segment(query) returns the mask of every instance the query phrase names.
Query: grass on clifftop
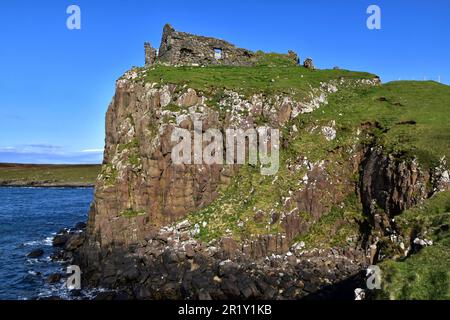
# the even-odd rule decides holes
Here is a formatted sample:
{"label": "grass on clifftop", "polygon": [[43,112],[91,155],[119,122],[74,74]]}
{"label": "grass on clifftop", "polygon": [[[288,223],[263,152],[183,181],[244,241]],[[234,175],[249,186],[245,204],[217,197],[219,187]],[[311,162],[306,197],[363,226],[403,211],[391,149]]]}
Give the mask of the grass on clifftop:
{"label": "grass on clifftop", "polygon": [[306,92],[310,91],[310,87],[318,87],[320,82],[324,82],[334,79],[344,78],[349,79],[373,79],[375,75],[368,73],[343,70],[310,70],[300,66],[296,65],[291,61],[286,59],[284,55],[274,54],[261,54],[260,62],[256,67],[249,67],[213,66],[199,67],[174,67],[158,65],[152,67],[148,69],[144,77],[145,81],[163,84],[169,84],[186,85],[194,89],[208,94],[212,94],[218,89],[222,90],[226,89],[235,91],[245,95],[247,97],[257,93],[263,93],[268,95],[275,94],[288,94],[293,97],[302,98]]}
{"label": "grass on clifftop", "polygon": [[10,164],[0,164],[0,183],[11,182],[19,184],[48,183],[74,185],[78,184],[82,185],[87,184],[94,184],[97,177],[100,172],[100,165],[32,165]]}

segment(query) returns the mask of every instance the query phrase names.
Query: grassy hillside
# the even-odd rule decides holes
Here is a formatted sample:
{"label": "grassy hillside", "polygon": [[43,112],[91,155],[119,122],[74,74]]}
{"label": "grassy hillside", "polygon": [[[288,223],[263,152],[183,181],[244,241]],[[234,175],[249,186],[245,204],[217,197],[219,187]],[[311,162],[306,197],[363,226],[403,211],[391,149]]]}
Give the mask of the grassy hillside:
{"label": "grassy hillside", "polygon": [[301,121],[307,124],[308,122],[325,123],[334,120],[338,129],[338,138],[335,145],[347,145],[351,144],[354,132],[364,124],[369,124],[378,129],[374,132],[377,136],[379,144],[385,146],[389,152],[397,154],[404,154],[418,157],[422,164],[427,165],[435,164],[442,157],[450,158],[450,87],[434,82],[399,81],[386,84],[379,87],[341,92],[330,97],[328,106],[302,118]]}
{"label": "grassy hillside", "polygon": [[[201,225],[206,222],[205,226],[200,229],[199,237],[207,241],[228,234],[239,240],[253,234],[276,233],[280,231],[278,224],[268,226],[266,222],[256,223],[253,218],[257,210],[282,214],[286,210],[283,206],[284,199],[289,198],[289,190],[295,190],[307,170],[301,169],[293,171],[286,169],[286,165],[300,156],[306,157],[312,162],[327,160],[334,163],[342,163],[357,145],[361,145],[374,141],[365,141],[366,137],[357,133],[369,124],[369,129],[379,144],[399,157],[419,157],[422,166],[429,167],[436,165],[443,156],[450,157],[450,87],[432,82],[393,82],[382,86],[369,89],[351,89],[342,91],[330,96],[328,105],[320,108],[310,114],[301,115],[290,123],[283,131],[283,136],[286,141],[280,155],[280,169],[274,182],[274,177],[261,176],[257,167],[245,166],[234,179],[232,184],[221,192],[221,196],[209,206],[189,216],[192,221]],[[363,221],[362,209],[356,197],[349,197],[345,202],[345,206],[332,208],[331,212],[315,224],[308,235],[297,240],[303,240],[314,246],[345,244],[346,239],[359,233],[357,221]],[[321,126],[329,125],[334,120],[338,136],[332,141],[327,141],[320,130]],[[293,134],[293,124],[298,128],[298,133]],[[341,226],[336,230],[337,222]]]}
{"label": "grassy hillside", "polygon": [[93,185],[100,171],[100,165],[34,165],[12,164],[0,164],[0,185],[38,185],[46,185],[50,186],[55,185]]}

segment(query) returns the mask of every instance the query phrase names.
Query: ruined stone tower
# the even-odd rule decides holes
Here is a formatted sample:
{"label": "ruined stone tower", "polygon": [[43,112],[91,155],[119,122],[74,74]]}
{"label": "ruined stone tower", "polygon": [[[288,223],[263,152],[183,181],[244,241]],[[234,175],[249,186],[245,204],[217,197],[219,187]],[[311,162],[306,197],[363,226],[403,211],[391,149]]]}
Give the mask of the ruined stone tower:
{"label": "ruined stone tower", "polygon": [[147,66],[155,64],[157,60],[157,50],[151,46],[151,44],[147,42],[144,43],[145,55],[145,66]]}

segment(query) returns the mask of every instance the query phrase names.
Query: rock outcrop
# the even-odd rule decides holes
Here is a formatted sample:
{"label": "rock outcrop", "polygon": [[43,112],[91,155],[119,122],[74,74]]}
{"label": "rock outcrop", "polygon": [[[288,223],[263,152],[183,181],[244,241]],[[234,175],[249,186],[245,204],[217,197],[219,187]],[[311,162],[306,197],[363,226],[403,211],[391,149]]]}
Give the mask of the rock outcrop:
{"label": "rock outcrop", "polygon": [[360,192],[361,200],[365,214],[371,219],[371,223],[374,228],[378,230],[393,230],[392,220],[406,210],[415,206],[427,199],[435,193],[439,191],[447,190],[449,186],[445,167],[445,161],[442,160],[440,166],[427,170],[422,167],[417,159],[402,159],[390,154],[386,154],[381,147],[371,147],[367,152],[361,166]]}
{"label": "rock outcrop", "polygon": [[314,67],[313,60],[310,58],[308,58],[304,61],[303,66],[308,69],[315,70],[315,65]]}
{"label": "rock outcrop", "polygon": [[229,238],[207,245],[196,240],[187,220],[177,224],[165,227],[132,247],[113,247],[108,252],[90,250],[89,255],[74,258],[72,254],[62,253],[61,257],[83,264],[85,284],[95,287],[112,288],[125,294],[127,298],[138,299],[198,299],[202,300],[219,299],[302,299],[313,293],[319,297],[324,294],[331,295],[338,299],[352,299],[353,290],[334,292],[328,288],[330,284],[342,281],[364,270],[366,258],[364,251],[353,247],[322,250],[316,249],[306,250],[303,243],[296,243],[291,246],[280,237],[264,237],[250,243],[238,244]]}
{"label": "rock outcrop", "polygon": [[359,193],[364,213],[368,219],[365,226],[364,241],[370,252],[370,263],[374,264],[383,259],[407,256],[412,252],[416,252],[417,243],[413,242],[417,236],[413,234],[405,234],[396,226],[396,217],[411,208],[422,205],[425,201],[437,193],[448,189],[450,185],[448,184],[446,164],[443,158],[439,167],[425,169],[416,158],[402,158],[388,153],[380,146],[368,148],[361,162]]}

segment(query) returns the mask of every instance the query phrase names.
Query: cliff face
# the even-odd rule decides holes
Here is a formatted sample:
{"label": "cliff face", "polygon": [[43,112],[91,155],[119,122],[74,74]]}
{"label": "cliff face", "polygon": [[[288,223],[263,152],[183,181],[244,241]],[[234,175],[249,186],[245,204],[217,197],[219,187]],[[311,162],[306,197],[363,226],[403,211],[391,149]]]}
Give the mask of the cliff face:
{"label": "cliff face", "polygon": [[[410,235],[405,235],[395,221],[406,210],[421,204],[436,193],[448,189],[450,181],[445,158],[447,150],[437,153],[421,141],[427,136],[418,134],[405,105],[415,112],[414,99],[397,101],[391,92],[398,90],[403,100],[421,89],[383,87],[375,76],[344,71],[314,71],[285,63],[285,57],[273,57],[281,66],[273,66],[271,61],[255,68],[203,68],[154,66],[130,71],[117,81],[115,95],[106,115],[106,141],[104,163],[96,184],[95,199],[90,212],[86,240],[70,257],[83,268],[86,284],[125,289],[135,298],[300,298],[318,291],[326,286],[355,276],[368,265],[381,259],[409,254],[414,246]],[[231,128],[243,130],[268,127],[280,130],[278,170],[271,176],[261,175],[261,164],[174,164],[172,154],[179,140],[172,140],[172,133],[179,128],[192,132],[191,144],[195,146],[195,134],[205,134],[210,128],[222,133]],[[414,145],[399,145],[397,141],[410,141],[404,137],[415,137]],[[222,152],[225,160],[229,146],[223,141]],[[202,150],[211,141],[201,141]],[[200,129],[194,122],[201,122]]]}
{"label": "cliff face", "polygon": [[[230,90],[223,91],[219,99],[215,96],[206,96],[189,87],[172,84],[160,85],[139,80],[139,70],[126,73],[118,82],[115,95],[106,115],[106,143],[103,168],[96,185],[95,199],[90,216],[89,233],[104,246],[115,244],[129,245],[143,240],[158,228],[178,220],[195,211],[208,205],[217,198],[219,187],[228,185],[239,165],[177,165],[172,163],[171,155],[173,147],[178,143],[170,140],[174,128],[193,129],[193,119],[201,120],[203,133],[212,127],[221,131],[230,128],[246,130],[262,124],[276,128],[280,128],[300,114],[311,112],[326,103],[327,95],[351,84],[363,86],[374,85],[377,81],[352,81],[347,82],[331,81],[311,90],[300,103],[287,95],[264,96],[258,93],[248,98]],[[329,179],[324,162],[317,166],[306,163],[312,183],[305,183],[306,189],[295,193],[290,202],[297,203],[298,211],[310,213],[317,220],[333,204],[348,192],[331,192],[334,188],[327,180],[337,180],[336,176],[350,176],[350,174],[332,174],[336,179]],[[282,220],[290,240],[301,230],[301,223],[291,223],[299,218],[288,215]],[[347,190],[353,187],[347,182]],[[203,148],[208,143],[203,140]],[[350,172],[355,168],[344,169]]]}
{"label": "cliff face", "polygon": [[[195,166],[172,165],[171,150],[175,144],[171,142],[171,134],[174,127],[172,112],[163,108],[169,106],[192,107],[202,103],[205,98],[197,96],[194,90],[174,98],[175,86],[168,86],[158,89],[151,85],[138,84],[128,79],[122,79],[117,82],[117,91],[106,116],[106,142],[104,166],[96,187],[96,199],[92,216],[92,232],[99,235],[103,246],[114,242],[127,244],[142,240],[152,230],[182,217],[188,212],[208,204],[214,199],[218,187],[231,174],[220,166]],[[204,116],[209,126],[218,125],[217,115],[206,112]],[[184,120],[178,117],[181,126],[190,127],[189,117]]]}

